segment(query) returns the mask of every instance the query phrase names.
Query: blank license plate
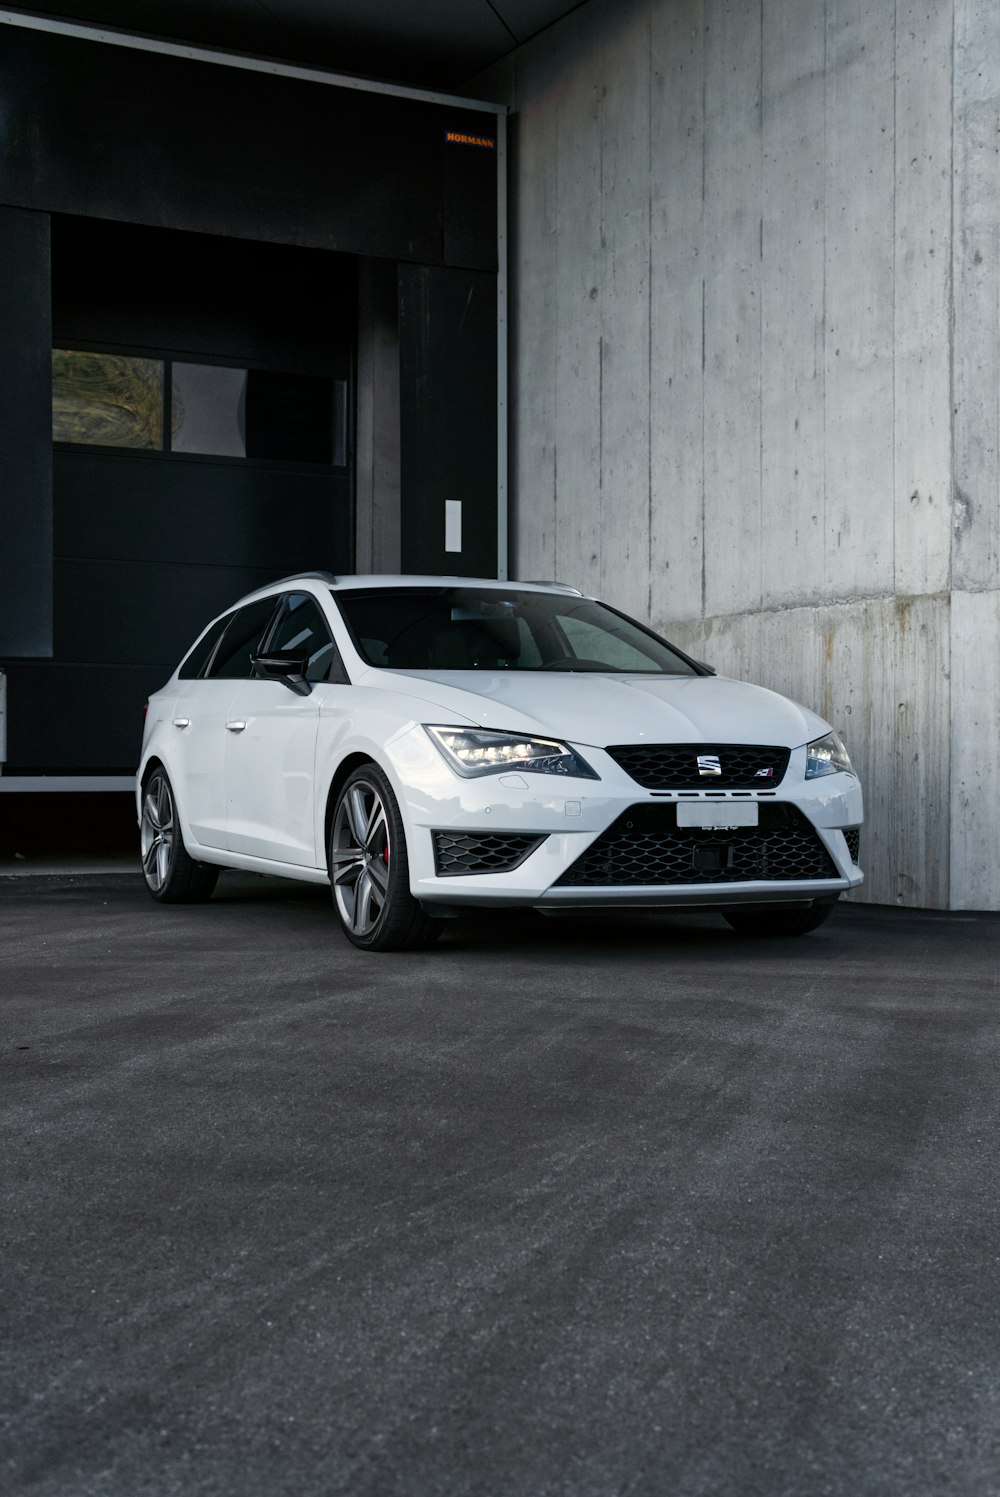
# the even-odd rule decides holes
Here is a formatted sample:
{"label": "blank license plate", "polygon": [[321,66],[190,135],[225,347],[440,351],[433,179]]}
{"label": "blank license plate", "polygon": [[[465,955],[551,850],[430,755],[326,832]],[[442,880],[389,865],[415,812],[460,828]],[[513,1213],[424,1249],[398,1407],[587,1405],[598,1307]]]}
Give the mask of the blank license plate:
{"label": "blank license plate", "polygon": [[678,828],[718,828],[756,827],[759,823],[759,808],[755,802],[735,802],[717,803],[695,802],[679,802],[676,807]]}

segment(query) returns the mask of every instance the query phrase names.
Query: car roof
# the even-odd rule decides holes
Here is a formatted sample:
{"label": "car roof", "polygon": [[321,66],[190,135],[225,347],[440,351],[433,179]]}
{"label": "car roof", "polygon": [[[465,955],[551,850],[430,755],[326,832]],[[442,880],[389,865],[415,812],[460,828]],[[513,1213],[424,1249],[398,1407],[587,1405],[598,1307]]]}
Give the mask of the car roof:
{"label": "car roof", "polygon": [[256,589],[241,598],[232,606],[236,607],[279,590],[283,590],[298,582],[318,582],[333,592],[361,589],[388,589],[431,587],[471,587],[509,591],[513,589],[583,597],[579,589],[553,581],[520,581],[470,577],[414,574],[365,574],[347,575],[318,570],[293,574]]}

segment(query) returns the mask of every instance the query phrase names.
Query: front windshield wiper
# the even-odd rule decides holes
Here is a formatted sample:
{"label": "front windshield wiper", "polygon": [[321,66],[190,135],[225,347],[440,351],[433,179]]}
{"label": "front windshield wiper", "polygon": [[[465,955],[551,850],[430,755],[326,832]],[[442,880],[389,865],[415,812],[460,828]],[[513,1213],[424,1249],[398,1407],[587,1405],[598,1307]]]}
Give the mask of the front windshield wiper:
{"label": "front windshield wiper", "polygon": [[601,662],[565,656],[557,656],[551,660],[543,662],[532,668],[539,671],[558,671],[568,673],[581,673],[590,672],[613,673],[614,668]]}

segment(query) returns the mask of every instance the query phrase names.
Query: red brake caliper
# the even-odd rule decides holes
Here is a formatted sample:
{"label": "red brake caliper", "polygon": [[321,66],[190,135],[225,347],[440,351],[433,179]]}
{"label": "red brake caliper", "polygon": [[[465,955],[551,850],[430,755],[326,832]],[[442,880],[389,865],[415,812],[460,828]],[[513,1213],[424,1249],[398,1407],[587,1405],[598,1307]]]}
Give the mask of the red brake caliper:
{"label": "red brake caliper", "polygon": [[383,856],[384,862],[388,867],[390,854],[389,853],[389,846],[387,842],[383,851]]}

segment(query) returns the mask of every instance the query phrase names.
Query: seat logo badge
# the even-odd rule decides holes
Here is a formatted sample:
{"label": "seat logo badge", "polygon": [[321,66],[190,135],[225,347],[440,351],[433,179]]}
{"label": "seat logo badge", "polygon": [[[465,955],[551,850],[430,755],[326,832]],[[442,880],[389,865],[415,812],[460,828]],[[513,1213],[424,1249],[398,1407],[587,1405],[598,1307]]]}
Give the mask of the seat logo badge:
{"label": "seat logo badge", "polygon": [[697,755],[698,772],[700,777],[721,777],[722,771],[719,755]]}
{"label": "seat logo badge", "polygon": [[771,778],[774,774],[774,770],[771,766],[757,770],[755,773],[755,778]]}

